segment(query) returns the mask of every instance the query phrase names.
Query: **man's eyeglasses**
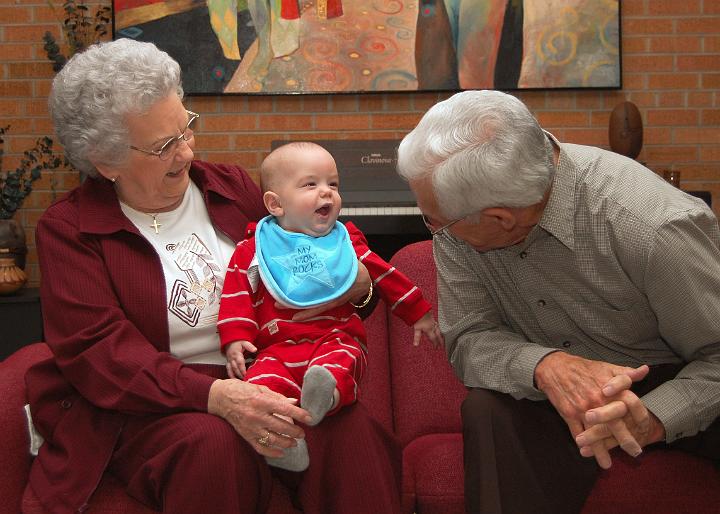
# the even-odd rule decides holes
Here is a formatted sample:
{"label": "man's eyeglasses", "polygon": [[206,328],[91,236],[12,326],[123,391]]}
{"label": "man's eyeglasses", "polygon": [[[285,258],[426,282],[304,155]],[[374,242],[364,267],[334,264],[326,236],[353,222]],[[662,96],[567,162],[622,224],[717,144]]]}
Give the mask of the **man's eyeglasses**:
{"label": "man's eyeglasses", "polygon": [[199,114],[186,110],[189,117],[188,123],[183,131],[180,135],[171,138],[161,145],[159,149],[151,150],[141,148],[131,145],[129,146],[130,148],[147,154],[157,156],[160,160],[165,161],[174,155],[175,152],[181,139],[187,142],[193,137],[193,126],[195,122],[200,116]]}
{"label": "man's eyeglasses", "polygon": [[422,219],[426,227],[430,231],[431,237],[441,233],[445,233],[449,227],[462,220],[467,216],[455,219],[436,229],[434,226],[428,219],[424,214],[421,214]]}

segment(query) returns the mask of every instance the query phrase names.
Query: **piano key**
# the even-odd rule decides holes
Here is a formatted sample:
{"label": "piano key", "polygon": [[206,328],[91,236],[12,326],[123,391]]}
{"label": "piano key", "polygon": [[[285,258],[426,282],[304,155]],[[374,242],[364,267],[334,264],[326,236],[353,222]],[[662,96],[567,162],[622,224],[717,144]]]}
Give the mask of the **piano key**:
{"label": "piano key", "polygon": [[343,207],[340,214],[342,216],[420,216],[420,210],[416,207],[403,207],[381,206],[379,207]]}

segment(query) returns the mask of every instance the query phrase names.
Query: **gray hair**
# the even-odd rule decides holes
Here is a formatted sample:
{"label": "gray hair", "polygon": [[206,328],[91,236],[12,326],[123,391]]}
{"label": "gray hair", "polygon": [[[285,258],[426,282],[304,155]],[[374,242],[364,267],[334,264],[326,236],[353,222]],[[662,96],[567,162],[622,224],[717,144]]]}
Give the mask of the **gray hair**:
{"label": "gray hair", "polygon": [[463,91],[433,106],[423,117],[417,126],[401,142],[398,152],[398,173],[408,181],[431,176],[435,196],[442,214],[450,220],[476,213],[490,207],[526,207],[540,202],[552,179],[554,172],[553,147],[537,121],[522,102],[513,96],[496,91]]}
{"label": "gray hair", "polygon": [[77,169],[91,176],[97,176],[98,172],[90,160],[115,167],[127,161],[129,150],[129,136],[125,119],[126,114],[144,114],[157,102],[176,92],[182,100],[181,72],[178,63],[165,52],[158,49],[154,44],[126,39],[120,39],[115,41],[96,44],[73,56],[54,79],[49,99],[49,105],[57,137],[64,146],[67,158]]}

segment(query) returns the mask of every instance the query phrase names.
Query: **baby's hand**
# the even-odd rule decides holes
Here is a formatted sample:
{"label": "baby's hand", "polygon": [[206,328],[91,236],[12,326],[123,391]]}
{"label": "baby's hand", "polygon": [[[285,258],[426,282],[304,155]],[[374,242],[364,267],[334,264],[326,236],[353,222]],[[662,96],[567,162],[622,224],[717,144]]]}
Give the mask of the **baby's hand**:
{"label": "baby's hand", "polygon": [[424,334],[426,338],[430,340],[434,348],[436,348],[444,344],[444,339],[440,330],[437,322],[432,315],[431,311],[430,311],[414,324],[414,336],[413,345],[418,346],[420,342],[422,334]]}
{"label": "baby's hand", "polygon": [[243,379],[246,373],[244,352],[247,351],[252,352],[256,352],[257,348],[248,341],[236,341],[227,345],[225,354],[228,361],[226,365],[227,371],[229,377]]}

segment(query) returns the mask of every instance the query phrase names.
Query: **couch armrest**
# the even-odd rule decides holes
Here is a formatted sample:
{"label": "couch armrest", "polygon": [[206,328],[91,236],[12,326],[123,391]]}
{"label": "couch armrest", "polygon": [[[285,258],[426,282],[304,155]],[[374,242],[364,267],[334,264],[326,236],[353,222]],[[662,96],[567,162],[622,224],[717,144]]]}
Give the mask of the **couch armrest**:
{"label": "couch armrest", "polygon": [[[388,314],[389,359],[391,370],[392,403],[396,435],[404,446],[420,436],[435,433],[461,433],[460,406],[466,395],[465,388],[455,375],[450,365],[444,348],[434,349],[424,340],[419,347],[412,346],[413,330],[396,317]],[[436,272],[432,249],[432,240],[409,244],[397,252],[390,262],[420,288],[424,296],[433,306],[433,315],[437,316],[437,295]]]}
{"label": "couch armrest", "polygon": [[21,499],[27,482],[31,461],[29,453],[29,441],[25,414],[23,408],[26,402],[25,372],[33,364],[51,355],[49,348],[43,343],[37,343],[22,348],[0,363],[0,435],[0,500],[4,508],[14,512],[20,512]]}

